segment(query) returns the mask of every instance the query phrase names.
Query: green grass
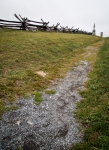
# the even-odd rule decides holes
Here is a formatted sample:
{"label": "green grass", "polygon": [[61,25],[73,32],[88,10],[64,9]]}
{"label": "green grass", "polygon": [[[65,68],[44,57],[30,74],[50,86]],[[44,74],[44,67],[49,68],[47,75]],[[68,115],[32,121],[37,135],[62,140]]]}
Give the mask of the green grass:
{"label": "green grass", "polygon": [[36,92],[35,94],[34,101],[36,105],[39,105],[41,103],[42,99],[42,93],[40,92]]}
{"label": "green grass", "polygon": [[46,90],[45,93],[48,94],[55,94],[57,92],[54,90]]}
{"label": "green grass", "polygon": [[[78,56],[84,52],[83,48],[86,46],[91,44],[100,40],[100,39],[101,38],[92,36],[79,34],[69,34],[57,33],[37,32],[33,32],[14,30],[5,29],[1,29],[0,32],[0,97],[2,100],[11,102],[11,103],[20,96],[22,95],[23,96],[28,95],[35,91],[39,91],[44,89],[50,84],[53,79],[61,77],[69,68],[78,57]],[[35,72],[40,71],[40,70],[46,72],[48,76],[44,77],[42,77]],[[3,108],[5,105],[4,103]]]}
{"label": "green grass", "polygon": [[105,41],[104,45],[103,45],[98,54],[98,58],[95,64],[95,65],[94,69],[90,75],[90,80],[87,84],[87,90],[81,92],[83,99],[82,101],[78,103],[76,114],[77,118],[81,119],[82,120],[82,124],[85,131],[85,133],[84,142],[82,143],[77,144],[71,148],[73,149],[71,150],[109,150],[109,38],[106,38]]}

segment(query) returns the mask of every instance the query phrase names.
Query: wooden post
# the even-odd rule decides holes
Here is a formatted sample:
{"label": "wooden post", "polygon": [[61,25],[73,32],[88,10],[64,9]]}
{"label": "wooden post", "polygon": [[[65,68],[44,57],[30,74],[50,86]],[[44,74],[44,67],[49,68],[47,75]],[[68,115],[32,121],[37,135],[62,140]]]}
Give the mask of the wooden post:
{"label": "wooden post", "polygon": [[101,39],[103,36],[103,32],[100,33]]}

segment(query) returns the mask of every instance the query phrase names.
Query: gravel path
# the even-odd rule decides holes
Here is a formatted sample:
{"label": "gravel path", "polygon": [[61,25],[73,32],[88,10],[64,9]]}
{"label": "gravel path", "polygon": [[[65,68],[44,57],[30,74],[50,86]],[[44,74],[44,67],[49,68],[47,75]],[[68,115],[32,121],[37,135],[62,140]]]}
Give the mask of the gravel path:
{"label": "gravel path", "polygon": [[0,122],[0,139],[1,143],[0,148],[2,150],[22,150],[20,149],[27,150],[63,150],[65,149],[74,143],[78,143],[82,140],[83,136],[81,132],[78,127],[79,125],[76,121],[74,117],[74,114],[76,103],[77,102],[81,100],[81,96],[77,93],[79,89],[84,89],[84,86],[83,86],[87,79],[87,74],[90,69],[89,63],[84,61],[81,61],[75,65],[77,66],[75,67],[67,73],[65,78],[57,82],[54,82],[52,86],[49,89],[55,90],[57,92],[55,94],[49,95],[44,92],[42,93],[43,102],[38,106],[34,105],[33,97],[31,97],[27,99],[21,99],[17,101],[17,105],[19,106],[19,109],[15,111],[12,111],[4,113],[3,118]]}

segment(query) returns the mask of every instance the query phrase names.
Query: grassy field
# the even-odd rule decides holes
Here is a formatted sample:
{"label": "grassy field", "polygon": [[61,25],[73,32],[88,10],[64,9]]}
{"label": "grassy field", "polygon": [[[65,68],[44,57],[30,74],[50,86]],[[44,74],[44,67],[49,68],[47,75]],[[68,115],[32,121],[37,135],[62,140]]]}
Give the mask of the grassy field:
{"label": "grassy field", "polygon": [[89,76],[90,77],[90,81],[87,84],[87,90],[81,92],[83,99],[78,105],[76,113],[77,118],[81,119],[82,120],[82,124],[85,132],[84,142],[76,145],[70,149],[73,150],[109,150],[109,38],[106,38],[105,41],[104,45],[103,45],[98,54],[98,57],[94,67],[94,69]]}
{"label": "grassy field", "polygon": [[[11,103],[20,96],[27,96],[32,93],[39,92],[44,89],[49,85],[50,85],[51,81],[56,78],[62,77],[67,70],[68,70],[70,66],[74,65],[75,61],[79,60],[79,55],[83,53],[84,49],[83,48],[91,44],[100,40],[100,38],[87,35],[55,33],[39,32],[33,32],[13,30],[4,29],[0,29],[0,100],[1,108],[0,110],[1,114],[6,110],[5,106],[7,102]],[[46,77],[42,77],[42,76],[37,74],[37,71],[43,71],[48,74],[47,75]]]}

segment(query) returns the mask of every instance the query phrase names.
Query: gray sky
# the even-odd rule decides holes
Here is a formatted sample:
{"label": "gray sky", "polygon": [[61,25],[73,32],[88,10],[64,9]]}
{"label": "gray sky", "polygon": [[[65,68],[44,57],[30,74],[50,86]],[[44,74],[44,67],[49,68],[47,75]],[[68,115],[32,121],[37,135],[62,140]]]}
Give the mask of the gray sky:
{"label": "gray sky", "polygon": [[41,17],[45,22],[50,22],[49,25],[52,25],[57,23],[58,21],[62,26],[66,26],[70,27],[74,26],[74,28],[77,28],[82,29],[88,31],[92,31],[94,23],[95,23],[96,27],[96,34],[100,36],[100,32],[103,32],[104,37],[105,37],[109,36],[109,0],[0,0],[0,19],[11,20],[17,20],[14,16],[15,12],[18,16],[20,13],[22,17],[27,17],[32,20],[39,21],[40,21]]}

